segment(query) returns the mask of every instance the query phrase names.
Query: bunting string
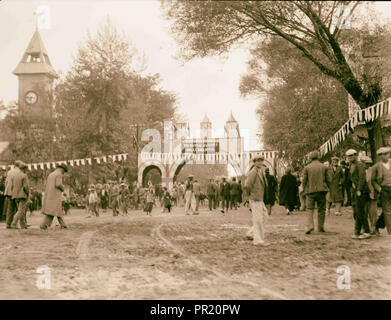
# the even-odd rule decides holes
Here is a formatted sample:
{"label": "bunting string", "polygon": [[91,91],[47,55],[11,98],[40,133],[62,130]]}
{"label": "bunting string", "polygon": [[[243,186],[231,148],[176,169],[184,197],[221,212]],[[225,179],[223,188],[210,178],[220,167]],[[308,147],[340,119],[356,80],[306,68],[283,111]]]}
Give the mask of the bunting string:
{"label": "bunting string", "polygon": [[[107,159],[111,159],[113,162],[118,161],[127,160],[128,153],[123,154],[113,155],[90,158],[80,159],[75,159],[58,161],[52,162],[54,161],[48,162],[30,163],[26,164],[29,171],[41,169],[41,170],[48,169],[52,169],[56,168],[56,166],[60,164],[64,164],[72,166],[78,166],[92,165],[94,161],[99,164],[103,163],[107,163]],[[2,165],[1,167],[4,171],[8,168],[13,168],[13,165]]]}
{"label": "bunting string", "polygon": [[390,106],[391,102],[391,98],[389,98],[376,104],[366,108],[358,111],[354,114],[351,117],[334,135],[319,147],[320,154],[323,156],[332,151],[336,148],[338,144],[339,144],[346,139],[347,135],[354,131],[354,130],[360,123],[365,122],[371,122],[377,119],[386,115],[389,115],[391,110]]}

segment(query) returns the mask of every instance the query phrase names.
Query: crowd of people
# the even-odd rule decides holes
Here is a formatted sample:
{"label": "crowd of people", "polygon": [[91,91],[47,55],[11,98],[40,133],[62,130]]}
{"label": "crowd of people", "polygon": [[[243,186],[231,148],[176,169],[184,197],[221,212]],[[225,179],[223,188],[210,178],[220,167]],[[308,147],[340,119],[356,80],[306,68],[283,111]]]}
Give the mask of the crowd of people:
{"label": "crowd of people", "polygon": [[[383,147],[376,152],[379,160],[374,166],[371,159],[367,156],[358,157],[357,151],[352,149],[346,151],[346,159],[332,158],[331,165],[327,162],[321,163],[319,152],[315,151],[310,154],[310,162],[302,170],[294,172],[291,168],[287,169],[280,181],[270,173],[261,156],[254,157],[252,167],[242,183],[241,179],[224,177],[210,178],[207,183],[202,185],[192,174],[183,182],[177,182],[169,189],[158,184],[154,185],[149,181],[146,187],[139,186],[136,180],[132,183],[110,181],[104,184],[89,185],[86,194],[78,194],[71,190],[66,191],[61,179],[68,170],[67,165],[59,164],[47,178],[44,192],[40,193],[35,188],[31,187],[26,173],[27,165],[18,160],[11,169],[0,176],[0,208],[1,220],[5,222],[8,229],[28,228],[26,213],[40,210],[44,217],[40,229],[48,229],[56,216],[61,228],[67,228],[64,218],[72,207],[85,207],[87,218],[100,217],[100,213],[111,209],[113,216],[128,215],[129,210],[143,210],[149,217],[154,207],[160,206],[162,212],[172,213],[172,207],[183,207],[186,215],[198,215],[200,206],[206,206],[211,211],[218,211],[223,214],[230,210],[236,210],[241,206],[249,206],[253,219],[253,224],[247,236],[256,244],[265,244],[264,233],[264,219],[272,214],[272,209],[276,202],[285,207],[287,215],[291,215],[295,210],[308,212],[306,235],[311,234],[314,230],[314,213],[317,208],[317,228],[319,232],[325,232],[324,228],[326,216],[331,214],[332,207],[336,216],[342,215],[342,206],[352,206],[355,221],[353,239],[365,239],[380,234],[379,229],[387,228],[387,234],[391,234],[391,179],[390,148]],[[378,216],[378,207],[382,207],[382,214]]]}

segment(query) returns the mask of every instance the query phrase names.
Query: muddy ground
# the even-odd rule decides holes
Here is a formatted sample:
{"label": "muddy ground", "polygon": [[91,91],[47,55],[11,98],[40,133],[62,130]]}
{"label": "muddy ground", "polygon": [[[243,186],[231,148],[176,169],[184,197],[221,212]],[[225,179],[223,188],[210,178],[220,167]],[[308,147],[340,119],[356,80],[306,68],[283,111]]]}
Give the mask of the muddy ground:
{"label": "muddy ground", "polygon": [[[160,208],[155,208],[150,218],[140,211],[133,211],[127,216],[112,217],[111,212],[102,213],[99,218],[86,218],[85,210],[72,210],[70,215],[65,217],[70,229],[63,230],[54,224],[51,230],[43,231],[38,228],[42,217],[37,211],[28,221],[33,226],[26,230],[6,230],[3,222],[0,226],[0,299],[7,299],[391,299],[391,237],[382,229],[382,236],[364,240],[352,240],[353,224],[350,208],[344,208],[344,216],[327,216],[325,234],[315,233],[309,236],[305,236],[305,212],[287,216],[283,208],[277,206],[267,222],[266,236],[271,245],[264,247],[256,247],[244,237],[251,222],[251,213],[244,208],[223,215],[217,211],[211,213],[203,207],[199,216],[185,216],[182,208],[174,208],[174,214],[162,213]],[[338,277],[337,268],[342,265],[349,266],[351,278],[350,289],[340,290],[337,286]],[[41,275],[36,270],[43,265],[50,267],[50,289],[38,289],[37,280]]]}

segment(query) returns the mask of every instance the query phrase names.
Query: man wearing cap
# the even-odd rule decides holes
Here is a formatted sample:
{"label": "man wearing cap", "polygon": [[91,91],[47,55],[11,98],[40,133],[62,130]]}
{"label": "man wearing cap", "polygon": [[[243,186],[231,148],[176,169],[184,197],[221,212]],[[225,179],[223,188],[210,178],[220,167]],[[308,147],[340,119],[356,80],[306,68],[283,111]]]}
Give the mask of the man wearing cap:
{"label": "man wearing cap", "polygon": [[46,230],[50,227],[55,216],[60,224],[62,229],[67,227],[63,218],[64,214],[62,208],[62,193],[64,190],[63,182],[62,181],[64,173],[68,171],[67,165],[63,164],[58,164],[55,170],[51,173],[49,175],[47,179],[44,195],[42,208],[42,212],[45,216],[40,228]]}
{"label": "man wearing cap", "polygon": [[371,180],[374,188],[381,196],[381,201],[383,213],[388,235],[391,235],[391,163],[389,159],[390,155],[390,148],[384,147],[378,149],[377,153],[379,160],[373,167]]}
{"label": "man wearing cap", "polygon": [[[366,209],[366,205],[367,199],[369,195],[369,189],[367,184],[366,175],[366,168],[363,162],[357,160],[357,151],[353,149],[349,149],[346,153],[347,158],[350,164],[350,173],[352,184],[352,199],[353,213],[355,221],[355,226],[354,235],[351,237],[354,239],[366,239],[371,237],[368,222],[368,213]],[[365,233],[361,234],[361,231],[362,227]]]}
{"label": "man wearing cap", "polygon": [[306,234],[310,234],[314,229],[314,223],[313,218],[315,207],[315,203],[317,204],[318,212],[318,232],[325,232],[324,228],[325,218],[326,197],[331,181],[331,175],[326,166],[319,161],[320,156],[318,151],[313,151],[310,155],[310,163],[303,169],[303,189],[306,190],[307,206],[309,210],[307,222],[307,229]]}
{"label": "man wearing cap", "polygon": [[15,214],[17,210],[17,206],[15,202],[12,198],[12,190],[13,180],[14,176],[20,172],[20,168],[19,167],[22,162],[20,160],[16,160],[13,167],[9,170],[6,177],[5,188],[4,194],[5,198],[3,211],[6,216],[6,221],[7,229],[10,229]]}
{"label": "man wearing cap", "polygon": [[264,159],[261,155],[253,159],[254,165],[248,174],[245,185],[245,189],[247,197],[248,197],[253,219],[253,225],[248,231],[247,235],[248,239],[252,239],[254,245],[265,245],[264,234],[264,221],[267,216],[267,211],[266,207],[264,203],[264,198],[266,190],[267,185],[267,181],[265,176],[263,163]]}
{"label": "man wearing cap", "polygon": [[26,208],[29,191],[29,185],[28,178],[25,172],[27,165],[23,163],[19,163],[19,170],[13,177],[12,188],[11,192],[12,194],[12,198],[15,202],[17,206],[17,212],[14,217],[11,227],[13,229],[17,229],[18,221],[22,229],[27,229],[26,220],[26,216],[25,218],[27,207]]}

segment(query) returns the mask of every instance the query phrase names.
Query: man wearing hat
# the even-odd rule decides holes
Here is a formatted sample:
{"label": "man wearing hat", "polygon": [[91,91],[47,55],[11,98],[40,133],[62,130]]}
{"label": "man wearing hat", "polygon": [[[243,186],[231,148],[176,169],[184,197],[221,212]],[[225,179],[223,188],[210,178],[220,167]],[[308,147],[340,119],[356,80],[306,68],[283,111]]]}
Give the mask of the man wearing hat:
{"label": "man wearing hat", "polygon": [[[371,237],[368,222],[368,213],[366,209],[367,198],[369,194],[369,189],[367,184],[366,175],[366,169],[365,164],[357,159],[357,151],[353,149],[349,149],[346,153],[347,158],[350,164],[350,174],[352,182],[352,199],[353,213],[355,221],[354,235],[351,237],[354,239],[366,239]],[[361,234],[361,231],[362,227],[365,233]]]}
{"label": "man wearing hat", "polygon": [[207,195],[208,199],[209,209],[211,211],[216,208],[215,205],[215,200],[216,186],[213,178],[210,178],[208,183],[207,186]]}
{"label": "man wearing hat", "polygon": [[315,203],[317,204],[318,212],[318,232],[325,232],[324,228],[325,218],[326,197],[331,181],[330,169],[329,171],[326,166],[319,161],[320,155],[318,151],[313,151],[310,155],[310,163],[303,169],[303,189],[306,190],[307,206],[309,210],[307,222],[307,229],[306,234],[310,234],[314,229],[314,222],[313,218],[315,207]]}
{"label": "man wearing hat", "polygon": [[63,229],[67,227],[63,218],[64,214],[62,208],[62,193],[64,190],[63,181],[62,183],[64,173],[68,171],[67,165],[63,164],[58,164],[55,170],[51,173],[49,175],[47,179],[44,195],[42,208],[42,212],[45,216],[40,228],[46,231],[51,225],[55,216]]}
{"label": "man wearing hat", "polygon": [[347,162],[348,161],[342,160],[340,163],[341,169],[343,173],[344,178],[343,181],[343,188],[344,200],[345,198],[345,193],[346,195],[346,201],[344,204],[344,206],[351,206],[351,181],[349,171],[349,166]]}
{"label": "man wearing hat", "polygon": [[5,197],[4,194],[5,188],[6,170],[5,168],[0,168],[0,221],[6,220],[5,219],[5,215],[3,215],[3,210]]}
{"label": "man wearing hat", "polygon": [[265,194],[267,186],[267,180],[265,175],[263,162],[264,160],[263,156],[258,156],[253,159],[254,165],[248,174],[246,181],[245,186],[246,193],[248,198],[252,214],[253,225],[248,231],[247,235],[248,239],[252,239],[254,245],[265,245],[264,232],[264,221],[267,216],[267,210],[264,201]]}
{"label": "man wearing hat", "polygon": [[[331,176],[330,191],[329,189],[330,197],[330,205],[334,203],[336,208],[335,213],[336,216],[342,215],[341,212],[341,208],[344,198],[343,190],[344,174],[341,166],[339,166],[339,157],[332,157],[332,163],[330,169]],[[330,211],[330,208],[327,209]]]}
{"label": "man wearing hat", "polygon": [[13,229],[17,229],[18,221],[22,229],[27,229],[26,220],[26,216],[25,218],[27,207],[26,208],[29,191],[29,185],[28,178],[25,172],[27,165],[22,162],[18,164],[20,170],[13,176],[11,194],[12,192],[12,198],[15,202],[17,206],[17,212],[14,217],[11,227]]}
{"label": "man wearing hat", "polygon": [[3,211],[6,216],[6,221],[7,229],[10,229],[15,214],[17,210],[17,206],[15,202],[12,198],[12,190],[13,180],[14,176],[20,172],[20,170],[19,166],[23,163],[19,160],[16,160],[13,167],[8,171],[6,178],[4,194],[5,198]]}
{"label": "man wearing hat", "polygon": [[189,175],[185,185],[185,211],[186,215],[190,215],[189,214],[190,209],[194,215],[195,211],[195,197],[193,191],[194,177],[193,175]]}
{"label": "man wearing hat", "polygon": [[391,163],[389,159],[390,157],[390,148],[386,147],[383,147],[379,149],[378,148],[377,153],[379,160],[373,167],[372,171],[371,180],[374,188],[381,196],[381,201],[383,213],[388,235],[391,235]]}
{"label": "man wearing hat", "polygon": [[221,212],[224,213],[225,213],[224,209],[228,212],[230,200],[231,196],[230,195],[231,186],[228,182],[226,178],[227,177],[222,177],[222,181],[220,187],[220,194],[222,201],[222,205]]}

